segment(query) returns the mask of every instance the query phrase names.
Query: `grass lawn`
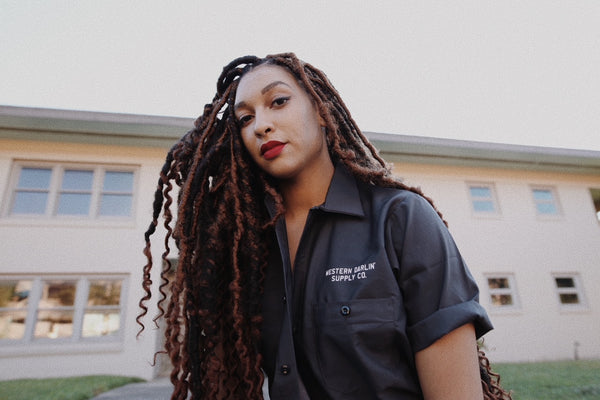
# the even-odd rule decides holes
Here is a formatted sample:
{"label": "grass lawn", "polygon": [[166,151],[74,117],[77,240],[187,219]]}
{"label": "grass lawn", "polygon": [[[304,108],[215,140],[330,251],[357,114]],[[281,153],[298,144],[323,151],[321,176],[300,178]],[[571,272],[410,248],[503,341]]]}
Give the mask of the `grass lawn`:
{"label": "grass lawn", "polygon": [[0,400],[87,400],[105,391],[130,383],[144,381],[141,379],[128,377],[99,375],[101,376],[90,376],[63,378],[41,379],[25,379],[5,381],[0,381]]}
{"label": "grass lawn", "polygon": [[575,361],[511,364],[493,364],[493,370],[501,374],[501,383],[504,388],[513,391],[513,400],[600,400],[600,360],[580,360]]}
{"label": "grass lawn", "polygon": [[[501,374],[501,382],[504,389],[513,390],[513,400],[600,400],[600,360],[581,360],[574,361],[513,364],[494,364],[492,369]],[[143,381],[137,378],[114,376],[88,376],[82,377],[47,379],[30,379],[6,381],[0,381],[0,400],[87,400],[107,390],[130,383]]]}

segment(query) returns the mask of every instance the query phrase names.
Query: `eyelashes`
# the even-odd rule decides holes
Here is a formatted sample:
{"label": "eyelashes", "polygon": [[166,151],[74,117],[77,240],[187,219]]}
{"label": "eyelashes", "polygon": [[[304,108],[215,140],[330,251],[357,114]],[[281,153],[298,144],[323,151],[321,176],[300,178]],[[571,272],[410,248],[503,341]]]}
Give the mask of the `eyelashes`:
{"label": "eyelashes", "polygon": [[[278,109],[286,105],[291,98],[291,96],[280,96],[272,100],[270,107],[276,109]],[[254,116],[253,114],[244,114],[236,117],[238,125],[241,127],[244,127],[250,123]]]}
{"label": "eyelashes", "polygon": [[277,98],[273,100],[272,105],[275,106],[282,106],[287,103],[290,99],[290,96],[284,96],[280,97],[277,97]]}

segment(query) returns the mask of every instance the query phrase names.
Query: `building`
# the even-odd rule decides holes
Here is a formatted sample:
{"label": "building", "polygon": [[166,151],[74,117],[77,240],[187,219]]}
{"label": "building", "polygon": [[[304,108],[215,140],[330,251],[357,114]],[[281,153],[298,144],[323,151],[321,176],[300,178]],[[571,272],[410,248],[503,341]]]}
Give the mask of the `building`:
{"label": "building", "polygon": [[[5,379],[96,374],[118,374],[152,378],[161,371],[151,366],[154,353],[162,344],[161,330],[153,327],[150,317],[145,320],[147,328],[137,339],[138,302],[143,294],[141,287],[143,234],[151,219],[151,200],[166,151],[194,122],[189,119],[2,106],[0,110],[0,238],[4,257],[0,266],[0,378]],[[394,163],[394,171],[409,184],[421,186],[443,212],[481,290],[481,300],[497,328],[484,339],[487,353],[493,361],[529,361],[600,357],[600,223],[596,213],[600,211],[600,152],[503,145],[370,133],[370,137],[385,159]],[[154,243],[155,259],[159,259],[163,243]]]}

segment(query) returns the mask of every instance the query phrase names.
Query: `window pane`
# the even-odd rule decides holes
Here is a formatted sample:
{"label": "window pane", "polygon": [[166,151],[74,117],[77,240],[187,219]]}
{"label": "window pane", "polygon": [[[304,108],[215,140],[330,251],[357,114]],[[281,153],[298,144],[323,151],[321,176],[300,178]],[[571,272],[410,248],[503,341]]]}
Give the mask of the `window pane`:
{"label": "window pane", "polygon": [[490,289],[507,288],[509,288],[509,283],[507,278],[488,278],[488,284]]}
{"label": "window pane", "polygon": [[121,195],[103,194],[101,200],[100,215],[105,216],[131,216],[132,199],[132,195]]}
{"label": "window pane", "polygon": [[558,288],[573,288],[575,287],[574,278],[565,277],[563,278],[555,278],[556,284]]}
{"label": "window pane", "polygon": [[71,193],[62,193],[59,198],[59,204],[57,210],[57,215],[89,215],[89,210],[91,198],[91,194]]}
{"label": "window pane", "polygon": [[472,197],[483,198],[491,198],[491,189],[487,187],[478,187],[472,186],[474,187],[470,187],[470,192]]}
{"label": "window pane", "polygon": [[533,191],[534,197],[535,200],[542,201],[554,201],[553,196],[551,191],[549,190],[534,189]]}
{"label": "window pane", "polygon": [[119,305],[120,301],[121,287],[122,281],[115,281],[105,280],[103,281],[91,281],[90,284],[88,300],[88,306]]}
{"label": "window pane", "polygon": [[491,295],[491,301],[494,306],[498,306],[513,305],[513,300],[511,295],[507,294],[493,294],[495,295]]}
{"label": "window pane", "polygon": [[36,338],[63,338],[72,336],[73,330],[73,311],[63,310],[48,310],[46,311],[39,311],[34,334]]}
{"label": "window pane", "polygon": [[0,281],[0,307],[9,308],[24,308],[27,306],[27,302],[32,285],[32,281],[28,280],[16,280],[12,281]]}
{"label": "window pane", "polygon": [[538,203],[536,206],[538,213],[543,214],[557,214],[557,210],[554,204],[552,203]]}
{"label": "window pane", "polygon": [[42,296],[39,304],[40,308],[44,308],[64,306],[71,306],[74,304],[76,288],[76,283],[73,281],[48,281],[44,282]]}
{"label": "window pane", "polygon": [[16,340],[23,338],[25,330],[26,311],[0,311],[0,340],[4,339],[11,340],[9,339]]}
{"label": "window pane", "polygon": [[558,296],[560,296],[560,300],[562,304],[579,304],[579,299],[577,294],[575,293],[562,293]]}
{"label": "window pane", "polygon": [[482,201],[478,200],[480,201],[473,201],[473,207],[474,211],[479,212],[494,212],[494,206],[493,202],[489,201]]}
{"label": "window pane", "polygon": [[133,190],[133,172],[121,172],[107,171],[105,174],[103,188],[103,192],[118,192],[131,193]]}
{"label": "window pane", "polygon": [[12,210],[12,214],[45,214],[48,194],[44,192],[16,192],[15,198]]}
{"label": "window pane", "polygon": [[82,334],[83,337],[92,337],[112,335],[118,332],[120,324],[120,317],[118,311],[111,311],[101,312],[91,311],[85,313],[83,321]]}
{"label": "window pane", "polygon": [[48,189],[50,185],[50,182],[52,171],[51,169],[43,168],[22,168],[20,172],[18,187],[20,189]]}
{"label": "window pane", "polygon": [[92,189],[93,179],[93,171],[77,170],[66,170],[63,175],[62,190],[72,190],[89,191]]}

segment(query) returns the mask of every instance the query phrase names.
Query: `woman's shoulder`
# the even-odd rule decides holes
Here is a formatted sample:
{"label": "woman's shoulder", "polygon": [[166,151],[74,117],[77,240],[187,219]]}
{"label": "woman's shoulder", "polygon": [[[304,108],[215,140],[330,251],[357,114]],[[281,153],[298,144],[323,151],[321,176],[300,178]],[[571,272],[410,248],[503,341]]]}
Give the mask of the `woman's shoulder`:
{"label": "woman's shoulder", "polygon": [[408,189],[410,188],[394,187],[385,187],[373,185],[362,185],[364,191],[370,195],[374,203],[382,204],[383,203],[402,203],[409,205],[430,206],[429,201],[422,195],[415,191]]}
{"label": "woman's shoulder", "polygon": [[364,188],[365,192],[361,191],[367,198],[373,211],[380,215],[384,215],[388,218],[392,218],[396,220],[401,220],[405,222],[422,223],[430,221],[426,224],[443,225],[443,221],[431,202],[421,194],[408,188],[401,188],[383,187],[371,185]]}

